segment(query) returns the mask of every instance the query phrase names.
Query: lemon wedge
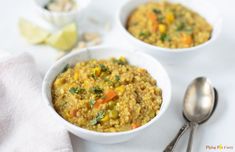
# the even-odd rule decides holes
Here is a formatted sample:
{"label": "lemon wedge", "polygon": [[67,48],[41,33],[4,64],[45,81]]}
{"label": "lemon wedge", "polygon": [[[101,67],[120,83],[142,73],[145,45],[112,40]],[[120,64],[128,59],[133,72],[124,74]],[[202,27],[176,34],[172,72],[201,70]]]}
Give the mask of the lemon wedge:
{"label": "lemon wedge", "polygon": [[31,22],[25,19],[21,18],[19,21],[19,29],[22,36],[29,42],[33,44],[37,44],[44,43],[50,34],[50,33],[46,31],[40,27],[35,25]]}
{"label": "lemon wedge", "polygon": [[53,47],[58,49],[62,51],[68,51],[74,47],[77,42],[78,37],[77,28],[75,24],[73,23],[68,25],[67,25],[60,30],[54,34],[53,34],[47,39],[46,43]]}

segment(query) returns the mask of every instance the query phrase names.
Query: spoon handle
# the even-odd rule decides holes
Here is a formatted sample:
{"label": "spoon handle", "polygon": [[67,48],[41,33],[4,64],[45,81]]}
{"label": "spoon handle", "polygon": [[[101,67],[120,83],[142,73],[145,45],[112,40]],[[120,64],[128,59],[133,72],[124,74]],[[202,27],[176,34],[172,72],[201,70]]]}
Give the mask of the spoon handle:
{"label": "spoon handle", "polygon": [[173,152],[173,151],[175,147],[175,146],[179,140],[180,138],[186,131],[189,127],[189,123],[188,122],[186,123],[181,127],[179,131],[175,137],[169,144],[165,149],[163,152]]}
{"label": "spoon handle", "polygon": [[193,122],[191,122],[190,125],[191,130],[190,134],[187,148],[187,152],[191,152],[192,150],[193,137],[195,133],[195,129],[197,128],[198,124]]}

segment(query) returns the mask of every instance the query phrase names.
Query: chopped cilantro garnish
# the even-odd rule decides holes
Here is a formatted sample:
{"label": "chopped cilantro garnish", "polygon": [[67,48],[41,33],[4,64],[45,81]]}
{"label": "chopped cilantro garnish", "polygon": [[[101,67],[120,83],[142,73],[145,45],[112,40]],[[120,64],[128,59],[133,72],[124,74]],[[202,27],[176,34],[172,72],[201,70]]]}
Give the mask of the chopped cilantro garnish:
{"label": "chopped cilantro garnish", "polygon": [[108,83],[109,85],[113,85],[113,82],[108,78],[104,78],[104,82]]}
{"label": "chopped cilantro garnish", "polygon": [[73,87],[69,89],[69,92],[72,94],[77,94],[82,93],[86,90],[84,88],[74,87]]}
{"label": "chopped cilantro garnish", "polygon": [[89,103],[91,107],[91,109],[94,105],[96,101],[94,99],[90,99],[89,102]]}
{"label": "chopped cilantro garnish", "polygon": [[95,118],[91,120],[90,123],[92,125],[98,124],[97,123],[97,119]]}
{"label": "chopped cilantro garnish", "polygon": [[153,12],[158,15],[159,14],[161,14],[161,10],[160,10],[156,8],[155,9],[154,7]]}
{"label": "chopped cilantro garnish", "polygon": [[102,97],[104,95],[100,94],[95,94],[95,98],[98,99]]}
{"label": "chopped cilantro garnish", "polygon": [[103,64],[99,64],[100,67],[102,72],[106,72],[109,71],[108,67],[107,67]]}
{"label": "chopped cilantro garnish", "polygon": [[90,124],[93,125],[97,124],[103,117],[104,119],[105,113],[104,111],[100,111],[98,112],[96,117],[90,121]]}
{"label": "chopped cilantro garnish", "polygon": [[90,75],[92,78],[96,80],[97,78],[97,77],[94,73]]}
{"label": "chopped cilantro garnish", "polygon": [[90,90],[92,93],[99,94],[103,93],[103,89],[101,89],[101,88],[97,86],[95,87],[90,88]]}
{"label": "chopped cilantro garnish", "polygon": [[143,32],[143,31],[139,33],[139,34],[140,37],[144,37],[145,38],[149,36],[151,34],[148,32]]}
{"label": "chopped cilantro garnish", "polygon": [[157,19],[161,24],[163,22],[164,18],[164,16],[162,15],[158,15]]}
{"label": "chopped cilantro garnish", "polygon": [[177,31],[182,31],[185,27],[185,23],[184,22],[180,22],[180,23],[177,27]]}
{"label": "chopped cilantro garnish", "polygon": [[169,41],[170,39],[170,37],[165,33],[163,34],[162,34],[160,38],[162,42],[163,41]]}
{"label": "chopped cilantro garnish", "polygon": [[66,64],[62,71],[62,73],[68,71],[66,70],[70,67],[69,64]]}
{"label": "chopped cilantro garnish", "polygon": [[120,79],[120,76],[119,75],[115,75],[115,80],[117,83]]}

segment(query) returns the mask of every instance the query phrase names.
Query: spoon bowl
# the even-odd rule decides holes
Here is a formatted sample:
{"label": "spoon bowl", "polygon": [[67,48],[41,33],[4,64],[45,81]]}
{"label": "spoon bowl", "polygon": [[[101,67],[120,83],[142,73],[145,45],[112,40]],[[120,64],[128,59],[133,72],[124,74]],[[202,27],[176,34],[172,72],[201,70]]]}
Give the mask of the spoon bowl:
{"label": "spoon bowl", "polygon": [[184,101],[183,113],[186,119],[190,122],[201,123],[208,119],[210,117],[214,107],[215,97],[214,89],[210,82],[207,78],[203,77],[198,77],[200,78],[197,78],[191,83],[187,89],[185,94]]}
{"label": "spoon bowl", "polygon": [[[214,94],[215,96],[214,103],[215,101],[214,105],[211,115],[213,114],[217,106],[219,95],[218,97],[218,93],[216,89],[217,88],[213,88],[214,90]],[[200,122],[199,124],[202,124],[208,120],[210,118],[209,116],[207,120],[206,118],[205,120]],[[183,112],[183,116],[185,120],[189,121],[186,117],[184,113]]]}

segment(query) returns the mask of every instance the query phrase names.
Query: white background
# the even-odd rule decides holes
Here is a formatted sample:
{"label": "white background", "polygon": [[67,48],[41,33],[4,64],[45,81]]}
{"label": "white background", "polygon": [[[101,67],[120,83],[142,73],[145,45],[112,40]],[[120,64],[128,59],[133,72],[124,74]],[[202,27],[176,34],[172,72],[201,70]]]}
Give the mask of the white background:
{"label": "white background", "polygon": [[[216,146],[220,144],[224,146],[233,146],[233,150],[224,150],[222,151],[235,152],[235,97],[235,30],[235,1],[231,0],[207,0],[219,9],[223,18],[223,27],[222,32],[216,44],[211,47],[205,53],[191,61],[182,65],[164,65],[168,72],[172,82],[173,88],[173,94],[172,101],[168,110],[164,116],[160,120],[160,122],[151,128],[147,129],[145,133],[128,142],[112,145],[101,145],[88,142],[71,135],[74,151],[85,152],[160,152],[170,141],[175,135],[184,122],[182,115],[182,100],[186,86],[195,77],[203,75],[209,77],[219,92],[219,102],[216,111],[210,120],[198,128],[195,138],[194,147],[195,152],[208,152],[214,150],[206,150],[206,145],[212,146]],[[33,46],[29,44],[19,35],[17,23],[20,16],[25,16],[37,21],[42,22],[36,17],[34,17],[35,10],[32,9],[32,4],[30,0],[0,0],[0,48],[13,53],[27,51],[33,55],[43,76],[49,67],[55,60],[58,53],[52,48],[45,46]],[[88,9],[88,13],[103,23],[107,21],[112,23],[113,27],[111,31],[106,33],[104,37],[104,44],[115,45],[123,45],[131,47],[128,43],[123,41],[115,24],[114,18],[117,8],[126,0],[93,0]],[[188,137],[187,133],[179,143],[176,150],[178,152],[185,151]],[[82,28],[80,30],[93,31],[94,27]]]}

